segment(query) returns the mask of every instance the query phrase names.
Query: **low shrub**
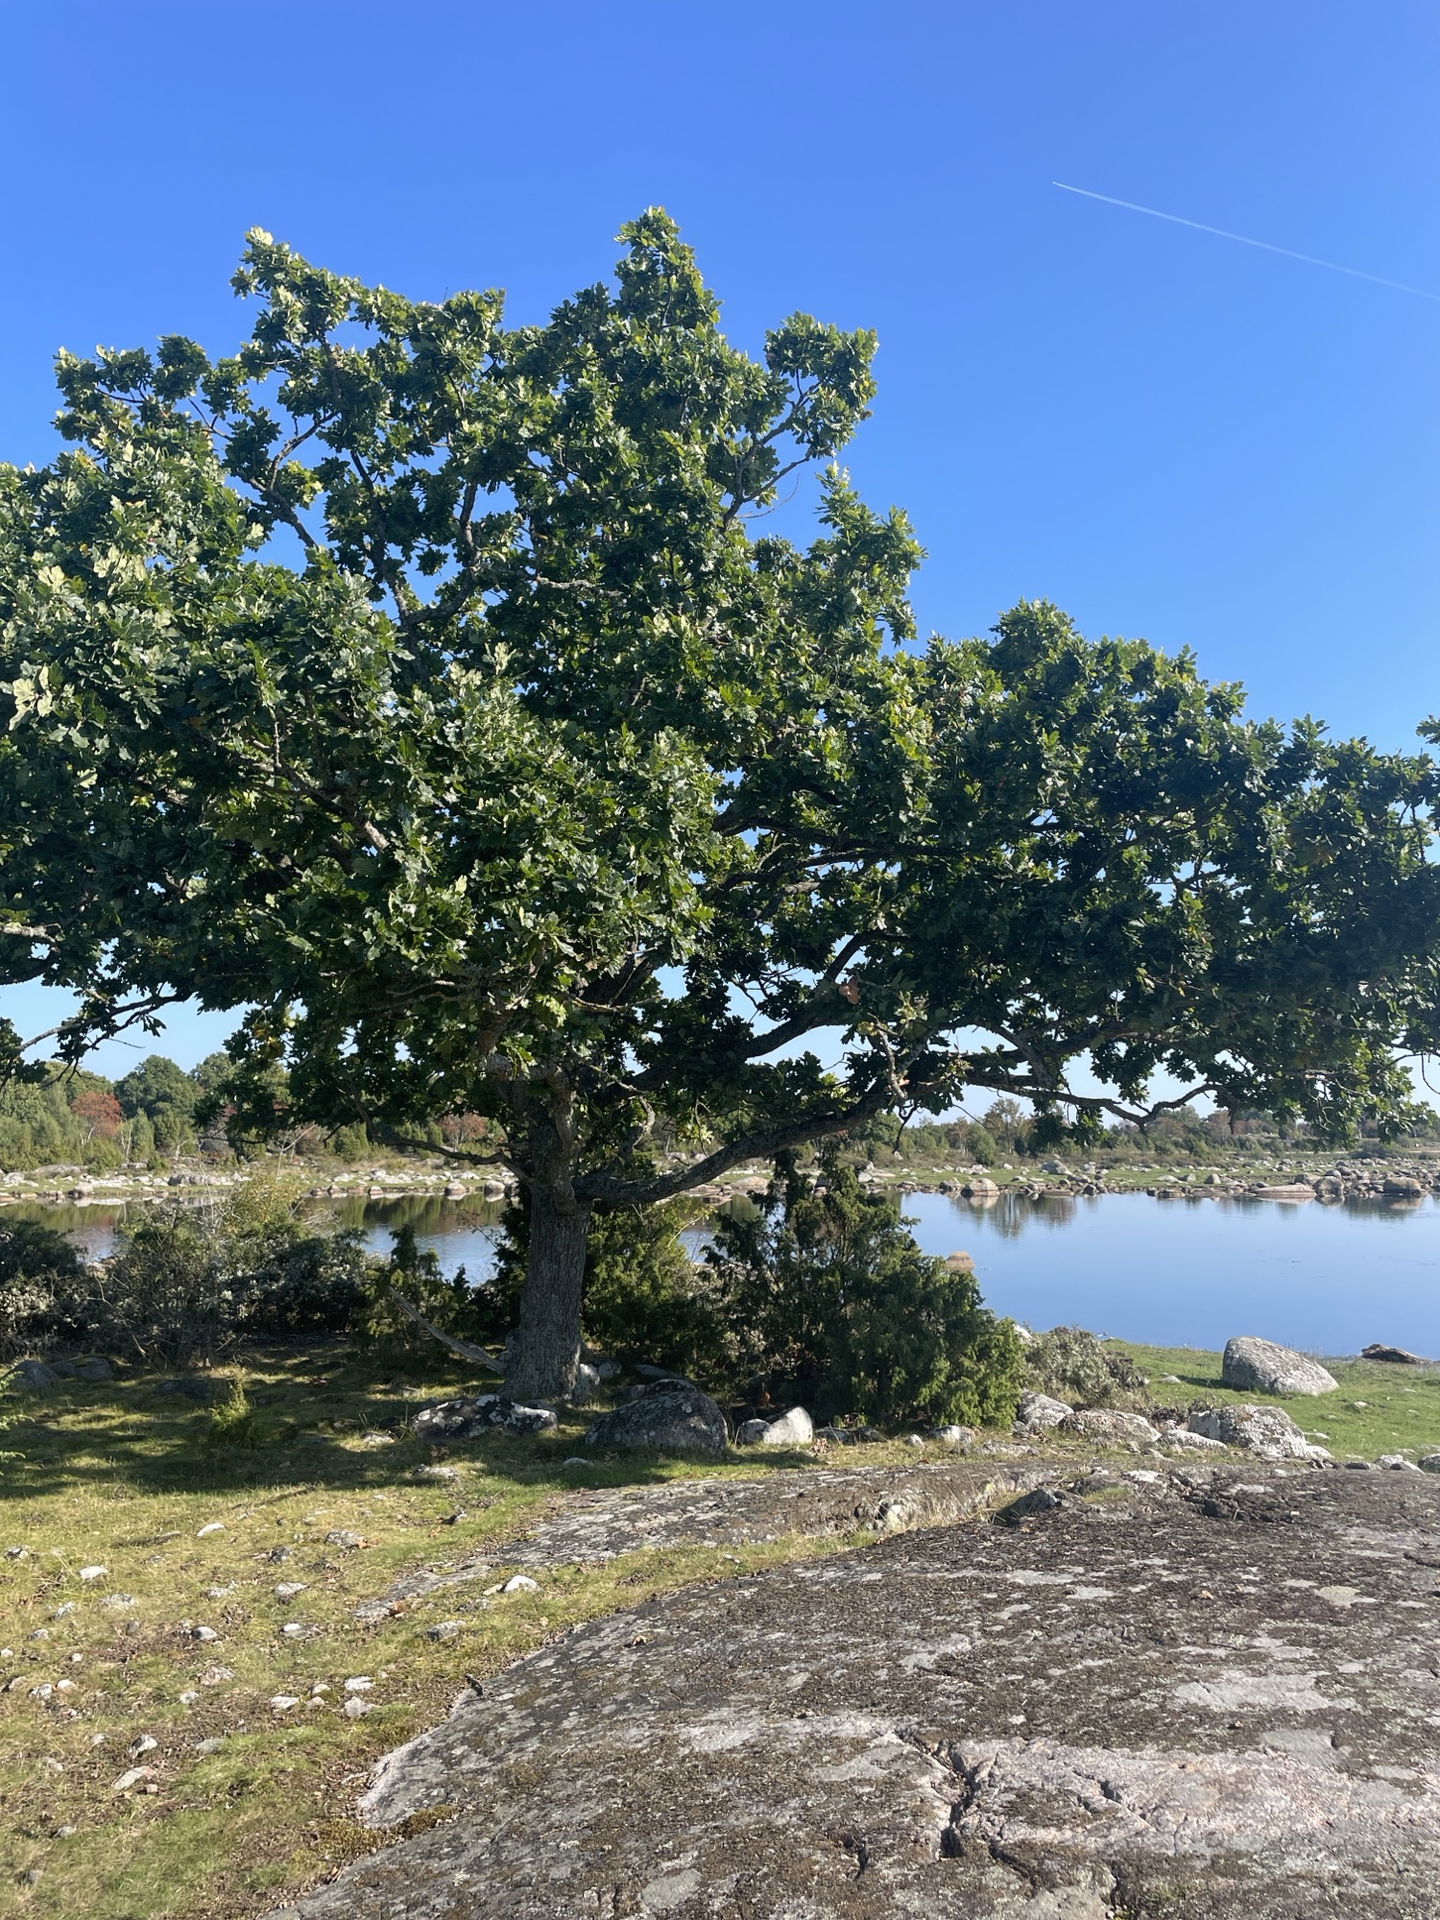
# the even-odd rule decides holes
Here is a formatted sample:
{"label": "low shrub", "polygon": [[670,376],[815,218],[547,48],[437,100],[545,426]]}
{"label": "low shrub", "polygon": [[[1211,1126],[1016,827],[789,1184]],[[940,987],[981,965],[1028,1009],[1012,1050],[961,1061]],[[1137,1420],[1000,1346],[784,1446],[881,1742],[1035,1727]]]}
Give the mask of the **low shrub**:
{"label": "low shrub", "polygon": [[1059,1326],[1036,1336],[1024,1352],[1029,1386],[1071,1404],[1094,1408],[1133,1405],[1142,1398],[1147,1382],[1126,1353],[1101,1341],[1092,1333],[1074,1326]]}
{"label": "low shrub", "polygon": [[139,1223],[125,1232],[118,1253],[103,1267],[96,1284],[91,1337],[114,1350],[127,1351],[145,1363],[186,1368],[211,1363],[238,1340],[342,1330],[356,1323],[365,1306],[368,1265],[356,1230],[319,1234],[308,1227],[293,1183],[261,1173],[223,1200],[194,1206],[178,1203],[147,1209]]}
{"label": "low shrub", "polygon": [[802,1173],[793,1157],[780,1163],[769,1191],[752,1211],[720,1219],[706,1257],[726,1335],[721,1370],[751,1395],[777,1401],[793,1399],[830,1414],[852,1414],[879,1424],[914,1421],[996,1424],[1010,1420],[1024,1382],[1024,1356],[1014,1326],[983,1307],[975,1277],[922,1252],[904,1225],[896,1199],[866,1190],[834,1151],[824,1155],[818,1174]]}
{"label": "low shrub", "polygon": [[86,1339],[91,1318],[89,1268],[66,1236],[36,1221],[20,1218],[0,1223],[0,1358],[9,1359],[28,1354],[42,1354]]}

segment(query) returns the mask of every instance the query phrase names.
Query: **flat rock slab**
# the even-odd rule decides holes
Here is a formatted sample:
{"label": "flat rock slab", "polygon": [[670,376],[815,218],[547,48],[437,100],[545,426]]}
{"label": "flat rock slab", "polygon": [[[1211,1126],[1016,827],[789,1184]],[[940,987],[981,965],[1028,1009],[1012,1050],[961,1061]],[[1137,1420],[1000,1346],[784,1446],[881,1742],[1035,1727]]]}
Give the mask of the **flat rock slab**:
{"label": "flat rock slab", "polygon": [[382,1617],[400,1603],[486,1577],[498,1567],[540,1567],[604,1562],[625,1553],[690,1545],[718,1547],[764,1544],[794,1534],[827,1539],[859,1531],[890,1533],[955,1521],[1055,1474],[1038,1453],[1018,1446],[1004,1451],[1014,1459],[976,1458],[932,1464],[845,1469],[778,1469],[752,1479],[702,1479],[649,1486],[578,1491],[539,1525],[512,1541],[487,1545],[486,1554],[406,1574],[384,1594],[359,1606],[356,1617],[368,1621]]}
{"label": "flat rock slab", "polygon": [[1017,1525],[988,1519],[898,1536],[860,1550],[684,1593],[578,1629],[460,1701],[449,1721],[389,1757],[362,1805],[372,1824],[434,1823],[362,1861],[273,1920],[629,1920],[920,1920],[1374,1920],[1436,1920],[1440,1905],[1440,1485],[1421,1474],[1362,1474],[1248,1463],[1124,1477],[1100,1499],[1074,1497]]}

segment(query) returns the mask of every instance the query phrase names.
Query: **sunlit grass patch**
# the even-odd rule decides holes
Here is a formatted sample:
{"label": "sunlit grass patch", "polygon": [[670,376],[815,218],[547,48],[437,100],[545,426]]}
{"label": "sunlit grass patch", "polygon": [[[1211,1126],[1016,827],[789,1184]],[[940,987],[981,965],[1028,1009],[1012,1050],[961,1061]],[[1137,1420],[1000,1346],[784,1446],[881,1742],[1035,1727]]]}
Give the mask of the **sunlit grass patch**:
{"label": "sunlit grass patch", "polygon": [[[814,1454],[756,1454],[722,1462],[592,1458],[568,1468],[590,1415],[565,1414],[556,1435],[524,1440],[500,1436],[440,1453],[421,1446],[406,1424],[421,1402],[474,1387],[458,1376],[376,1380],[363,1359],[334,1346],[247,1356],[224,1373],[208,1406],[141,1378],[4,1400],[0,1447],[0,1881],[29,1914],[63,1920],[209,1920],[251,1914],[377,1843],[353,1818],[354,1795],[378,1756],[444,1716],[468,1673],[482,1679],[580,1622],[696,1581],[728,1576],[846,1544],[798,1538],[755,1547],[673,1548],[625,1555],[605,1564],[526,1569],[539,1591],[487,1593],[504,1576],[503,1541],[537,1521],[564,1491],[707,1476],[747,1477],[818,1460]],[[405,1571],[485,1553],[494,1542],[496,1577],[420,1597],[370,1625],[355,1615]],[[907,1456],[894,1446],[845,1449],[845,1465]],[[417,1479],[416,1468],[439,1462],[457,1470],[454,1480]]]}
{"label": "sunlit grass patch", "polygon": [[[1323,1363],[1339,1383],[1339,1391],[1319,1396],[1270,1396],[1221,1386],[1221,1353],[1201,1349],[1152,1347],[1116,1341],[1149,1377],[1148,1393],[1161,1405],[1273,1403],[1282,1406],[1306,1433],[1340,1460],[1355,1458],[1373,1460],[1387,1452],[1405,1452],[1412,1457],[1440,1450],[1440,1367],[1421,1367],[1348,1359],[1324,1359]],[[1166,1373],[1179,1376],[1173,1383],[1165,1380]]]}

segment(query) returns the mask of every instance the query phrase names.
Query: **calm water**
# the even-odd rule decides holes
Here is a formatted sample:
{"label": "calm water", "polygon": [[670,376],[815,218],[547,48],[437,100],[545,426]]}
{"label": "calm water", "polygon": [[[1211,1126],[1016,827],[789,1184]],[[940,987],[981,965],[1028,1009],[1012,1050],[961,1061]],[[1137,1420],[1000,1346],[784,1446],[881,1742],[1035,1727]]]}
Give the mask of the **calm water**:
{"label": "calm water", "polygon": [[[1440,1202],[1343,1206],[1246,1201],[1158,1201],[1142,1194],[1036,1202],[1003,1198],[986,1208],[938,1195],[915,1194],[904,1203],[921,1246],[940,1256],[960,1249],[972,1253],[987,1303],[1039,1329],[1067,1321],[1146,1343],[1217,1348],[1234,1333],[1254,1333],[1311,1351],[1343,1355],[1377,1340],[1440,1355]],[[386,1252],[393,1227],[410,1224],[421,1246],[435,1248],[448,1272],[463,1264],[472,1278],[484,1278],[492,1259],[497,1209],[426,1199],[344,1205],[337,1210],[346,1224],[363,1226],[369,1246]],[[95,1258],[109,1252],[124,1209],[51,1208],[42,1216],[73,1234]]]}

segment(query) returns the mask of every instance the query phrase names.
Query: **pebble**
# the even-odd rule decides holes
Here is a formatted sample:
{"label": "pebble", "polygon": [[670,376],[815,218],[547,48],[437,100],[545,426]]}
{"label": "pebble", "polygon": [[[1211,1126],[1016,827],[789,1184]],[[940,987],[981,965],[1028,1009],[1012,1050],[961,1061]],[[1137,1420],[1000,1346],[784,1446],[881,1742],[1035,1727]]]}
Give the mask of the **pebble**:
{"label": "pebble", "polygon": [[217,1522],[206,1523],[197,1531],[196,1538],[205,1538],[225,1530],[225,1523]]}
{"label": "pebble", "polygon": [[1376,1463],[1377,1467],[1393,1470],[1402,1470],[1419,1471],[1415,1464],[1402,1455],[1393,1453],[1380,1456]]}
{"label": "pebble", "polygon": [[90,1582],[108,1576],[108,1566],[97,1564],[80,1568],[78,1572],[78,1578],[83,1582]]}
{"label": "pebble", "polygon": [[32,1550],[22,1545],[15,1545],[6,1549],[5,1558],[13,1560],[18,1560],[30,1557]]}
{"label": "pebble", "polygon": [[54,1829],[52,1837],[56,1839],[64,1839],[72,1836],[79,1830],[74,1824],[64,1824]]}
{"label": "pebble", "polygon": [[911,1434],[906,1436],[906,1444],[914,1448],[923,1448],[925,1443],[922,1437],[917,1434]]}
{"label": "pebble", "polygon": [[436,1482],[453,1482],[461,1479],[459,1468],[446,1465],[423,1465],[415,1469],[414,1478],[421,1481]]}
{"label": "pebble", "polygon": [[130,1744],[127,1751],[132,1759],[138,1759],[143,1755],[156,1749],[160,1743],[156,1738],[147,1734],[140,1734]]}
{"label": "pebble", "polygon": [[522,1574],[516,1574],[506,1581],[500,1586],[499,1591],[504,1594],[519,1592],[539,1592],[539,1583],[529,1576]]}
{"label": "pebble", "polygon": [[131,1768],[118,1777],[112,1784],[111,1791],[117,1793],[127,1792],[144,1783],[152,1780],[157,1776],[155,1767],[141,1766]]}
{"label": "pebble", "polygon": [[288,1601],[307,1589],[307,1583],[297,1582],[278,1583],[274,1589],[275,1596],[281,1600]]}
{"label": "pebble", "polygon": [[202,1754],[212,1754],[221,1750],[225,1743],[223,1737],[213,1736],[199,1740],[195,1744],[195,1751]]}
{"label": "pebble", "polygon": [[274,1711],[278,1713],[286,1712],[300,1704],[300,1697],[283,1694],[277,1694],[276,1696],[272,1696],[269,1703]]}
{"label": "pebble", "polygon": [[426,1629],[426,1637],[433,1641],[446,1641],[456,1639],[461,1632],[464,1623],[457,1620],[447,1620],[433,1625]]}
{"label": "pebble", "polygon": [[233,1584],[225,1586],[213,1586],[205,1590],[205,1597],[210,1600],[217,1601],[227,1597],[235,1590]]}
{"label": "pebble", "polygon": [[310,1624],[295,1622],[284,1623],[281,1629],[283,1636],[294,1639],[305,1637],[314,1637],[320,1629]]}
{"label": "pebble", "polygon": [[369,1544],[365,1537],[353,1531],[344,1529],[333,1529],[325,1535],[325,1544],[350,1550],[359,1549]]}
{"label": "pebble", "polygon": [[218,1641],[220,1635],[215,1629],[206,1625],[196,1625],[189,1629],[190,1637],[197,1641],[208,1643]]}
{"label": "pebble", "polygon": [[373,1704],[357,1695],[350,1695],[344,1702],[343,1711],[345,1715],[353,1720],[364,1716],[373,1710]]}
{"label": "pebble", "polygon": [[112,1611],[121,1611],[135,1605],[135,1597],[127,1593],[116,1593],[107,1596],[100,1601],[101,1606]]}
{"label": "pebble", "polygon": [[354,1676],[346,1679],[344,1686],[347,1693],[361,1693],[371,1690],[374,1685],[374,1680],[369,1676]]}
{"label": "pebble", "polygon": [[192,1689],[181,1692],[178,1697],[179,1703],[185,1706],[193,1705],[200,1700],[201,1694],[197,1691]]}
{"label": "pebble", "polygon": [[234,1678],[234,1671],[226,1666],[215,1664],[204,1669],[198,1677],[202,1686],[212,1686],[219,1685]]}
{"label": "pebble", "polygon": [[66,1602],[54,1610],[51,1617],[55,1619],[62,1618],[76,1610],[76,1602]]}

